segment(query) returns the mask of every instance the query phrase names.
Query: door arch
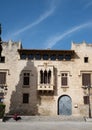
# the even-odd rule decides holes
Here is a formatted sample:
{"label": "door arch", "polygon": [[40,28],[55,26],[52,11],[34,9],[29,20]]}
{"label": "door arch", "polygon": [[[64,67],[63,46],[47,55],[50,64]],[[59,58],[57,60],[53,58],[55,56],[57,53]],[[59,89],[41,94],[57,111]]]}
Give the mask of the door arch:
{"label": "door arch", "polygon": [[59,97],[58,102],[58,115],[67,115],[67,116],[72,114],[72,101],[70,96],[66,95],[63,95]]}

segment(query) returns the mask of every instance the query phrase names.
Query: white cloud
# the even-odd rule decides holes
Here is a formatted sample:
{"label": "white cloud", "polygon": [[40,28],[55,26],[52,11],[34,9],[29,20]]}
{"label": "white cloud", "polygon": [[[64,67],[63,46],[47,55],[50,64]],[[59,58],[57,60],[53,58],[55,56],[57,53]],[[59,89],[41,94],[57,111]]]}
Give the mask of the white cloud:
{"label": "white cloud", "polygon": [[68,36],[73,33],[80,30],[89,26],[92,26],[92,23],[90,22],[83,24],[72,28],[66,31],[62,34],[57,36],[56,35],[48,39],[45,44],[46,46],[46,48],[51,48],[55,45],[60,41],[62,40],[67,36]]}
{"label": "white cloud", "polygon": [[85,8],[85,9],[90,7],[91,5],[92,7],[92,1],[90,2],[89,2],[86,4],[84,8]]}
{"label": "white cloud", "polygon": [[25,27],[22,28],[15,32],[13,35],[20,35],[18,34],[22,33],[27,30],[30,29],[35,26],[39,24],[44,20],[50,16],[51,15],[52,15],[55,10],[55,6],[53,6],[55,5],[51,6],[51,8],[41,15],[40,16],[37,20],[30,24],[25,26]]}

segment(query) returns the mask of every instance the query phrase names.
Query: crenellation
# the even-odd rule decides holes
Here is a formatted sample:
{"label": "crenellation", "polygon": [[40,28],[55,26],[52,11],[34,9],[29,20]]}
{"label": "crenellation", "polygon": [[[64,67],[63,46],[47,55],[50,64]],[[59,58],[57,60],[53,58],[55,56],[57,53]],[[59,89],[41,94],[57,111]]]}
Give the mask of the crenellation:
{"label": "crenellation", "polygon": [[89,43],[89,44],[84,41],[81,43],[76,43],[72,42],[72,44],[71,49],[76,51],[80,50],[78,51],[85,49],[89,48],[87,49],[92,49],[92,43]]}
{"label": "crenellation", "polygon": [[14,42],[11,40],[7,41],[9,42],[3,42],[2,47],[5,48],[10,49],[8,50],[17,49],[21,49],[22,47],[22,45],[20,41],[18,42]]}

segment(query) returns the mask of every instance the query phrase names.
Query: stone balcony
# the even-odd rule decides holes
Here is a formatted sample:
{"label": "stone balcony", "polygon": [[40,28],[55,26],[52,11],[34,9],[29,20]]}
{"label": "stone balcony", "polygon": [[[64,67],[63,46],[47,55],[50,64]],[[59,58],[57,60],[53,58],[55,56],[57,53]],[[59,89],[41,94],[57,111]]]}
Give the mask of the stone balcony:
{"label": "stone balcony", "polygon": [[37,90],[40,91],[40,90],[43,91],[54,91],[54,85],[52,84],[38,84],[38,86]]}

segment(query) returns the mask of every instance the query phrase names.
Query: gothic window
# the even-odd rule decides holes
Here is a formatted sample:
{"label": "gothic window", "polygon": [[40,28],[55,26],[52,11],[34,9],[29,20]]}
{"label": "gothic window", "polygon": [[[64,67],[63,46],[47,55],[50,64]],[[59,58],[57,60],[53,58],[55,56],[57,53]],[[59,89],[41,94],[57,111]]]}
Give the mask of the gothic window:
{"label": "gothic window", "polygon": [[40,83],[43,84],[43,83],[46,84],[50,84],[51,82],[51,70],[47,71],[48,70],[42,71],[44,70],[40,70]]}
{"label": "gothic window", "polygon": [[48,82],[50,85],[51,81],[51,70],[49,70],[48,73]]}
{"label": "gothic window", "polygon": [[67,75],[68,77],[67,73],[62,73],[61,76],[61,85],[63,86],[67,86],[68,84],[68,80],[67,77],[68,79]]}
{"label": "gothic window", "polygon": [[44,84],[48,83],[47,82],[47,71],[45,69],[44,74]]}
{"label": "gothic window", "polygon": [[6,72],[0,72],[0,84],[6,84]]}
{"label": "gothic window", "polygon": [[24,73],[23,78],[23,85],[29,85],[30,81],[30,73]]}
{"label": "gothic window", "polygon": [[44,76],[42,69],[40,72],[40,82],[41,84],[44,83],[44,78],[43,80]]}
{"label": "gothic window", "polygon": [[91,84],[91,74],[89,73],[83,73],[82,76],[82,84],[83,86],[87,86]]}
{"label": "gothic window", "polygon": [[23,96],[23,103],[29,103],[29,93],[24,93]]}

